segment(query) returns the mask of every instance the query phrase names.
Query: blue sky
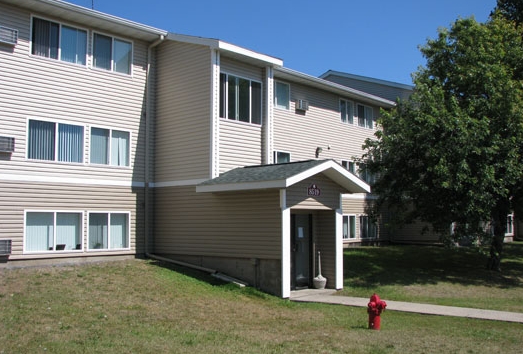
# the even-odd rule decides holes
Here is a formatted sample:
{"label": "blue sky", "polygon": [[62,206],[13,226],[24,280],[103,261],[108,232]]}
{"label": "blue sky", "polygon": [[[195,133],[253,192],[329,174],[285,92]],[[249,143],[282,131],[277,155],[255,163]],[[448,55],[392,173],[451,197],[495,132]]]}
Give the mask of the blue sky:
{"label": "blue sky", "polygon": [[[473,16],[479,21],[484,22],[496,4],[496,0],[304,0],[297,1],[283,0],[131,0],[94,0],[94,6],[96,10],[176,33],[214,38],[282,59],[285,67],[311,75],[318,76],[330,69],[402,83],[412,84],[411,74],[426,62],[418,50],[419,45],[424,45],[428,38],[436,38],[438,27],[449,27],[456,19]],[[68,0],[73,3],[90,8],[93,0]]]}

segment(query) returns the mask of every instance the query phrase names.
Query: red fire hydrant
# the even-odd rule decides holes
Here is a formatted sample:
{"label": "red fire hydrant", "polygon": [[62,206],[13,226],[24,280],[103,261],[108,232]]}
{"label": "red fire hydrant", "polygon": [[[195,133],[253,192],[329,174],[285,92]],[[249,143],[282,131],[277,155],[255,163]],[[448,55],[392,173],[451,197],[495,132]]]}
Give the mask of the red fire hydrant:
{"label": "red fire hydrant", "polygon": [[382,311],[384,311],[387,305],[386,302],[381,300],[377,294],[373,294],[370,299],[368,306],[367,311],[369,315],[369,329],[380,330],[380,323],[381,319],[380,316]]}

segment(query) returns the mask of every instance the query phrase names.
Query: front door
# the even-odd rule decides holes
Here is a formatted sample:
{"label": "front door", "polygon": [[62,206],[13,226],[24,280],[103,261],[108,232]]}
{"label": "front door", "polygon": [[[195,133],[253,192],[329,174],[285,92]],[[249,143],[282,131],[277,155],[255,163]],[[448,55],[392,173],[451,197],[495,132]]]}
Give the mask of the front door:
{"label": "front door", "polygon": [[312,214],[291,214],[291,232],[292,236],[291,245],[292,252],[291,269],[291,289],[299,289],[308,288],[311,283],[311,253],[312,237],[311,233],[312,225]]}

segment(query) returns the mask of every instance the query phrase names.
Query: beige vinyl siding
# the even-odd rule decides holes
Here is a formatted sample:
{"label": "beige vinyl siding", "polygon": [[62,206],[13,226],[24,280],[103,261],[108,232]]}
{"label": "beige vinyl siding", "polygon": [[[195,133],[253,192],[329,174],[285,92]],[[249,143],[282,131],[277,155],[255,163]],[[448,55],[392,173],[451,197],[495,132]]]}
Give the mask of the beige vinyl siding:
{"label": "beige vinyl siding", "polygon": [[165,254],[219,257],[256,258],[267,259],[281,259],[281,210],[279,204],[279,191],[273,190],[244,193],[196,193],[194,187],[155,188],[156,209],[155,222],[155,252]]}
{"label": "beige vinyl siding", "polygon": [[[0,22],[6,13],[11,19],[10,25],[19,30],[18,44],[12,48],[3,46],[0,52],[0,71],[2,75],[2,87],[0,91],[0,101],[2,108],[0,123],[0,134],[15,137],[16,151],[8,158],[0,158],[0,168],[4,173],[31,175],[62,176],[66,173],[68,177],[95,178],[143,181],[143,171],[144,155],[141,147],[145,141],[141,117],[144,103],[146,58],[147,43],[124,38],[133,42],[133,76],[92,69],[88,66],[75,65],[57,60],[30,55],[29,32],[31,21],[31,13],[0,4]],[[79,164],[61,163],[46,161],[26,160],[27,134],[27,123],[29,118],[33,119],[50,120],[83,126],[85,138],[84,145],[84,163]],[[91,126],[131,131],[130,167],[96,166],[88,165],[89,155],[89,130]],[[49,18],[55,21],[74,26],[76,24],[58,19]],[[90,42],[92,31],[84,26],[77,26],[88,30],[88,39]]]}
{"label": "beige vinyl siding", "polygon": [[168,40],[158,47],[157,94],[157,102],[155,138],[156,143],[155,174],[155,182],[209,178],[210,174],[211,114],[211,52],[208,47],[197,45],[181,43]]}
{"label": "beige vinyl siding", "polygon": [[261,126],[240,122],[221,119],[220,124],[220,174],[237,167],[262,164],[262,130]]}
{"label": "beige vinyl siding", "polygon": [[220,72],[226,73],[245,78],[261,82],[263,83],[264,72],[264,68],[259,67],[255,66],[229,58],[224,55],[221,55],[220,60]]}
{"label": "beige vinyl siding", "polygon": [[[300,209],[335,210],[340,208],[340,194],[346,191],[321,173],[315,176],[295,184],[287,189],[287,206],[296,209]],[[312,197],[307,195],[307,190],[311,184],[316,184],[321,193],[320,196]]]}
{"label": "beige vinyl siding", "polygon": [[[75,257],[114,254],[116,251],[85,252],[87,239],[87,212],[101,211],[108,212],[130,212],[130,250],[116,252],[132,254],[143,252],[143,217],[137,214],[137,205],[141,205],[143,201],[143,189],[134,190],[129,187],[115,187],[107,188],[102,186],[61,184],[35,183],[1,182],[0,187],[0,239],[12,239],[12,251],[11,260],[30,258],[64,256]],[[34,211],[38,210],[47,211],[75,212],[82,211],[84,215],[83,244],[84,252],[47,253],[39,255],[23,255],[24,214],[26,210]]]}
{"label": "beige vinyl siding", "polygon": [[[237,167],[263,164],[263,134],[264,124],[258,125],[224,119],[220,119],[219,150],[220,174]],[[229,74],[259,82],[262,84],[262,107],[265,107],[265,90],[264,69],[236,61],[232,59],[222,56],[220,62],[220,71]],[[264,108],[262,114],[262,122],[265,122],[266,113]]]}
{"label": "beige vinyl siding", "polygon": [[[317,147],[321,147],[323,151],[319,154],[319,159],[335,159],[339,164],[341,160],[350,160],[353,156],[361,157],[364,140],[373,137],[375,129],[359,127],[356,117],[352,125],[341,122],[339,107],[341,98],[353,101],[356,105],[359,102],[348,97],[342,97],[338,95],[282,80],[282,82],[290,83],[291,101],[291,110],[274,109],[274,150],[290,152],[292,161],[315,159],[315,152]],[[295,110],[295,103],[296,99],[304,99],[309,101],[309,110],[304,113]],[[375,119],[379,114],[379,107],[372,107]]]}
{"label": "beige vinyl siding", "polygon": [[[368,211],[371,206],[373,201],[369,199],[361,197],[363,195],[354,195],[356,196],[345,195],[342,199],[342,211],[343,215],[355,215],[356,238],[350,239],[344,239],[344,242],[348,242],[348,243],[356,241],[367,240],[365,239],[361,239],[361,233],[360,216],[364,215],[368,215]],[[378,221],[378,238],[383,239],[386,237],[382,225]]]}

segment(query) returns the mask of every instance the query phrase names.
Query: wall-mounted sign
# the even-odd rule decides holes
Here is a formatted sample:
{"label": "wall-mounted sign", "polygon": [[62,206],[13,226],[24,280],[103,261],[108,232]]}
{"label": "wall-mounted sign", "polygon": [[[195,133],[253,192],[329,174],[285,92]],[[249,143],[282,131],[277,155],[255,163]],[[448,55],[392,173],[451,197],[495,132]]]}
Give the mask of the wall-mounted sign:
{"label": "wall-mounted sign", "polygon": [[315,184],[311,184],[307,189],[307,195],[310,196],[319,196],[321,195],[321,191],[319,187]]}

